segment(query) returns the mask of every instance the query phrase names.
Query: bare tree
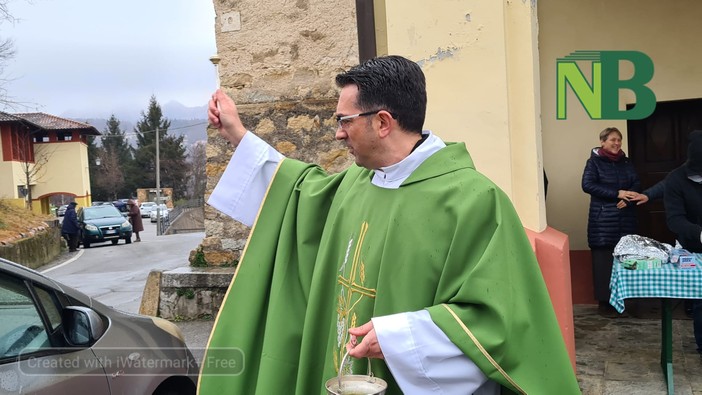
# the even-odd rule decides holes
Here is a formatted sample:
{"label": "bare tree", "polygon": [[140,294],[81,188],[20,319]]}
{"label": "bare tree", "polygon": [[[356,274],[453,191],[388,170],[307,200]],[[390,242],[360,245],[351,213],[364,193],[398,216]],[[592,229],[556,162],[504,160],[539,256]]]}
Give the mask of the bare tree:
{"label": "bare tree", "polygon": [[206,145],[204,141],[197,141],[188,148],[188,160],[190,163],[188,178],[188,191],[193,199],[204,197],[206,186]]}
{"label": "bare tree", "polygon": [[31,186],[41,180],[46,172],[49,161],[55,150],[46,145],[39,147],[35,147],[33,139],[33,134],[28,130],[19,130],[14,133],[15,139],[12,139],[14,143],[14,147],[13,151],[17,153],[19,157],[21,176],[24,183],[25,199],[27,208],[31,210],[32,194],[32,190]]}
{"label": "bare tree", "polygon": [[8,1],[4,0],[0,2],[0,20],[12,21],[16,20],[15,19],[10,13],[7,6],[7,2]]}
{"label": "bare tree", "polygon": [[[10,80],[5,75],[5,68],[9,60],[13,58],[15,54],[15,49],[13,40],[9,38],[0,38],[0,104],[5,107],[14,108],[18,103],[13,100],[8,95],[6,84]],[[6,22],[15,23],[16,19],[9,12],[7,4],[8,0],[0,0],[0,24]]]}
{"label": "bare tree", "polygon": [[95,180],[98,187],[107,192],[111,200],[116,200],[118,193],[125,185],[125,179],[120,160],[119,154],[113,149],[100,148],[99,151],[100,164],[98,167],[98,178]]}

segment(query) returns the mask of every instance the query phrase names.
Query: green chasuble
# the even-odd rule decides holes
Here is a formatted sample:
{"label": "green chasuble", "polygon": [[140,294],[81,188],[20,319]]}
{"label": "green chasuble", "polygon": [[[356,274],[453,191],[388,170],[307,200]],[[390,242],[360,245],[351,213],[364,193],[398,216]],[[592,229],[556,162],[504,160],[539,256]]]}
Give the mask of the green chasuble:
{"label": "green chasuble", "polygon": [[[324,381],[336,376],[349,337],[348,328],[362,325],[373,317],[427,309],[436,325],[491,379],[503,385],[502,393],[573,394],[580,392],[537,261],[518,216],[506,195],[475,169],[464,144],[451,144],[426,159],[398,189],[386,189],[371,184],[373,172],[355,165],[337,175],[327,175],[321,168],[285,158],[271,183],[238,268],[215,323],[201,369],[198,393],[206,395],[237,394],[325,394]],[[389,382],[388,395],[401,393],[383,360],[373,359],[373,373]],[[366,375],[367,360],[354,360],[353,372]]]}

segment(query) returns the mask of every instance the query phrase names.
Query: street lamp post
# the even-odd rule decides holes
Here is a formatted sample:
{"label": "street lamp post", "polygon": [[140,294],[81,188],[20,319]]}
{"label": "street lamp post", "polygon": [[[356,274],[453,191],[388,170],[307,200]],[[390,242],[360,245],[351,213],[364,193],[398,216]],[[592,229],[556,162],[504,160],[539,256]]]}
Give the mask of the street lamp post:
{"label": "street lamp post", "polygon": [[156,208],[157,212],[156,213],[157,234],[159,237],[162,233],[160,206],[161,201],[160,194],[160,153],[159,142],[160,138],[159,125],[156,128],[156,161],[156,201],[157,205]]}
{"label": "street lamp post", "polygon": [[[96,157],[95,160],[95,164],[98,168],[100,166],[102,162],[100,157]],[[86,200],[86,204],[88,203],[92,203],[93,196],[92,195],[92,191],[91,189],[90,202],[87,202]],[[99,169],[96,168],[96,172],[99,172]],[[92,176],[93,175],[89,176],[92,177]],[[86,195],[87,197],[87,192]]]}

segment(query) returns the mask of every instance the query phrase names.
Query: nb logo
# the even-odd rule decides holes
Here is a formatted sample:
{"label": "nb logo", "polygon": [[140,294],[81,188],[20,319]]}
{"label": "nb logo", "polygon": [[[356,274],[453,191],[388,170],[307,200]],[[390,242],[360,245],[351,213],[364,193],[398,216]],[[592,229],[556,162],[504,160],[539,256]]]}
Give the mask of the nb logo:
{"label": "nb logo", "polygon": [[[557,120],[567,119],[567,87],[569,86],[579,100],[591,119],[627,119],[634,120],[646,118],[655,111],[656,99],[654,92],[644,84],[652,80],[654,69],[653,62],[647,55],[637,51],[576,51],[565,57],[557,59]],[[632,91],[636,97],[635,106],[627,110],[619,110],[619,91],[624,89]],[[634,72],[632,78],[625,80],[619,80],[619,67],[621,61],[629,61],[633,66]],[[587,81],[576,62],[587,62],[591,62],[591,82]]]}

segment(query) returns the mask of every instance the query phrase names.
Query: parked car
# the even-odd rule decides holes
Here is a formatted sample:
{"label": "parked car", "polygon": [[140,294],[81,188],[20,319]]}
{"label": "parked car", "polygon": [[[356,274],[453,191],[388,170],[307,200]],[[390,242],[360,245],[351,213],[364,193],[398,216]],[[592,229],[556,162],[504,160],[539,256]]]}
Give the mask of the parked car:
{"label": "parked car", "polygon": [[120,312],[33,270],[0,258],[0,304],[2,311],[0,328],[0,393],[65,394],[151,394],[156,395],[175,394],[186,395],[195,394],[198,370],[197,362],[186,345],[180,329],[174,324],[164,319]]}
{"label": "parked car", "polygon": [[156,202],[144,202],[139,206],[141,215],[142,218],[147,217],[149,217],[151,212],[152,208],[156,206]]}
{"label": "parked car", "polygon": [[150,216],[150,222],[155,223],[153,222],[157,222],[157,211],[158,213],[157,207],[160,211],[160,215],[163,221],[164,220],[169,220],[169,212],[168,207],[164,204],[157,205],[159,206],[154,205],[151,209]]}
{"label": "parked car", "polygon": [[64,216],[68,205],[61,205],[57,210],[57,215],[60,216]]}
{"label": "parked car", "polygon": [[105,205],[93,206],[81,208],[78,213],[78,220],[81,230],[81,242],[85,248],[89,248],[92,243],[110,241],[114,244],[118,244],[119,239],[124,239],[126,244],[130,244],[132,235],[132,226],[128,220],[123,216],[117,208],[111,205]]}
{"label": "parked car", "polygon": [[117,200],[112,202],[112,205],[119,210],[124,217],[128,217],[129,211],[129,209],[126,203],[127,202],[122,202],[121,200]]}

